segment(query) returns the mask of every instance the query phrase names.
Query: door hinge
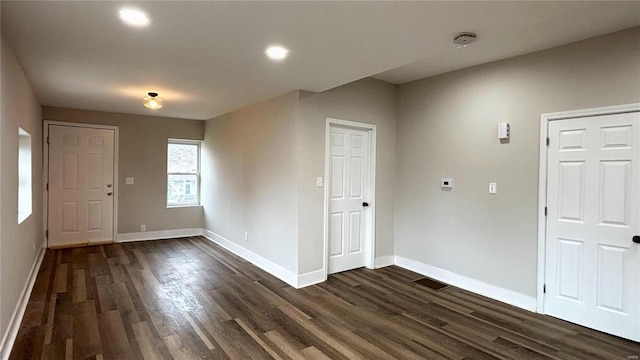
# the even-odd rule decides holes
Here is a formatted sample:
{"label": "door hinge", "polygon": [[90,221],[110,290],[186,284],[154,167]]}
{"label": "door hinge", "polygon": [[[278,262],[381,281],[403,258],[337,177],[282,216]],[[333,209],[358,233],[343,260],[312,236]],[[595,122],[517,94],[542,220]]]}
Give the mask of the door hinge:
{"label": "door hinge", "polygon": [[547,216],[548,212],[548,209],[545,205],[544,211],[544,215]]}
{"label": "door hinge", "polygon": [[48,135],[46,139],[47,140],[47,144],[50,144],[50,140],[48,139],[50,139]]}
{"label": "door hinge", "polygon": [[49,191],[49,185],[47,182],[46,187],[46,191]]}
{"label": "door hinge", "polygon": [[546,284],[543,284],[543,293],[546,294]]}
{"label": "door hinge", "polygon": [[548,136],[546,139],[546,145],[549,146],[550,144],[550,139]]}
{"label": "door hinge", "polygon": [[49,231],[47,229],[45,232],[45,236],[48,240],[49,235]]}

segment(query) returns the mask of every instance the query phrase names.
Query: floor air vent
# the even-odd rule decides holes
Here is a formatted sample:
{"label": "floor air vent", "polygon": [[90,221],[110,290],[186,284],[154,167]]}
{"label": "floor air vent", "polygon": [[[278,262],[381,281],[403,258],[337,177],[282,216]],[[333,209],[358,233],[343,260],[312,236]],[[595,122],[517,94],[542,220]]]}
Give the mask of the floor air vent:
{"label": "floor air vent", "polygon": [[434,290],[440,290],[448,286],[447,284],[428,278],[424,278],[413,281],[415,282],[422,285]]}

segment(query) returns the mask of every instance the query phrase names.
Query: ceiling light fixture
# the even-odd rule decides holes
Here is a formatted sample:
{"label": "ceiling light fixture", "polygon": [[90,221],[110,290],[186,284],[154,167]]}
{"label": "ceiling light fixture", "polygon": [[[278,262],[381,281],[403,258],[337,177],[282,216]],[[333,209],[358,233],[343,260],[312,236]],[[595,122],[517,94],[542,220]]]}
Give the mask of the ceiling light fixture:
{"label": "ceiling light fixture", "polygon": [[130,8],[124,8],[119,10],[120,19],[127,24],[136,27],[143,27],[148,25],[150,21],[146,13],[136,9]]}
{"label": "ceiling light fixture", "polygon": [[163,101],[162,99],[158,97],[158,93],[154,92],[149,92],[147,96],[143,98],[143,102],[144,106],[150,109],[154,110],[162,108],[163,104],[162,106]]}
{"label": "ceiling light fixture", "polygon": [[281,60],[287,57],[289,52],[289,50],[281,46],[271,46],[267,48],[265,52],[268,57],[274,60]]}
{"label": "ceiling light fixture", "polygon": [[456,35],[453,40],[454,44],[458,45],[459,48],[468,46],[469,44],[473,42],[477,39],[477,35],[476,33],[468,32],[461,32]]}

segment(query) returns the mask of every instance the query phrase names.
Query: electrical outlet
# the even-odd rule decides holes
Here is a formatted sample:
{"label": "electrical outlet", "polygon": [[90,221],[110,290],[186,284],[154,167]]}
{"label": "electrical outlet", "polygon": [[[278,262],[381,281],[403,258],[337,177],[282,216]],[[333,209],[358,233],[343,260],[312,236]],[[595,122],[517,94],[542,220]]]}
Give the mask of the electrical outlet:
{"label": "electrical outlet", "polygon": [[141,232],[146,232],[146,224],[142,224],[140,227]]}
{"label": "electrical outlet", "polygon": [[244,234],[244,240],[247,241],[248,241],[248,232],[245,231]]}

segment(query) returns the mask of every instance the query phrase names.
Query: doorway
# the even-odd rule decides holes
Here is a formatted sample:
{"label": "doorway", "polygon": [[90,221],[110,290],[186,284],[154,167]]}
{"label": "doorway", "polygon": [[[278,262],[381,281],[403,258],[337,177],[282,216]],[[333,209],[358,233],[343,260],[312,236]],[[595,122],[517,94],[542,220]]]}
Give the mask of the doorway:
{"label": "doorway", "polygon": [[374,268],[375,238],[375,159],[376,129],[375,125],[328,118],[326,127],[325,156],[325,269],[326,275],[366,266],[370,268]]}
{"label": "doorway", "polygon": [[640,341],[640,103],[628,106],[614,107],[542,115],[541,181],[540,205],[544,207],[540,225],[539,256],[539,277],[538,311],[559,318],[624,338]]}
{"label": "doorway", "polygon": [[47,244],[49,248],[59,248],[113,243],[116,232],[117,186],[117,128],[105,126],[54,122],[46,121],[45,126],[45,156],[46,162],[45,177],[46,200],[45,211]]}

